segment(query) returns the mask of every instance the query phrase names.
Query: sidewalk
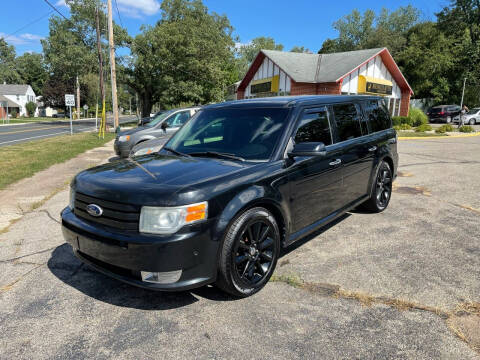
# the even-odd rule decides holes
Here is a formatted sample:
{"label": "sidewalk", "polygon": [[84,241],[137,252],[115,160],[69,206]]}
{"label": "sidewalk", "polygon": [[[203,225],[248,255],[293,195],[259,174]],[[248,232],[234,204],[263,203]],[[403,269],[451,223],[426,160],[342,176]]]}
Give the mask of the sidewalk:
{"label": "sidewalk", "polygon": [[37,173],[33,177],[22,180],[9,186],[0,192],[0,226],[0,233],[6,230],[10,224],[18,220],[23,216],[39,206],[44,202],[62,190],[67,189],[72,178],[79,172],[84,169],[107,162],[109,158],[114,157],[113,146],[113,140],[103,146],[87,151],[74,158],[63,163],[54,165],[47,169]]}

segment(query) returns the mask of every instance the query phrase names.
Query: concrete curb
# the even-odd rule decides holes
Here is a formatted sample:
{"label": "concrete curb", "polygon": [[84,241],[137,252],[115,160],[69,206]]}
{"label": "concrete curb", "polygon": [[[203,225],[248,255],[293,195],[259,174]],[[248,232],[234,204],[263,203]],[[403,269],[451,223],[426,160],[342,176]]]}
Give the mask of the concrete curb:
{"label": "concrete curb", "polygon": [[460,135],[437,136],[427,137],[398,137],[399,140],[418,140],[423,139],[421,140],[430,139],[436,139],[455,138],[462,138],[471,137],[480,136],[480,132],[476,132],[478,133],[472,133]]}

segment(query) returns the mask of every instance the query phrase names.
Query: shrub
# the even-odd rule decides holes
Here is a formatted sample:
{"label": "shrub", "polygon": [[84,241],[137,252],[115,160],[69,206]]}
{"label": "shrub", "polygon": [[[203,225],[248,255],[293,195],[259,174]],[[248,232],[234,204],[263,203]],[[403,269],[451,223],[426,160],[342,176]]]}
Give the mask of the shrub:
{"label": "shrub", "polygon": [[415,128],[415,132],[422,132],[431,131],[432,129],[431,125],[427,124],[422,124],[420,125]]}
{"label": "shrub", "polygon": [[458,129],[460,132],[467,133],[473,132],[475,131],[473,127],[468,125],[464,125],[462,126]]}
{"label": "shrub", "polygon": [[10,114],[11,116],[11,118],[17,118],[17,111],[14,109],[13,109]]}
{"label": "shrub", "polygon": [[409,130],[413,128],[408,124],[404,123],[405,124],[395,125],[393,126],[395,130]]}
{"label": "shrub", "polygon": [[408,115],[408,117],[411,121],[410,125],[413,126],[417,127],[426,124],[428,124],[428,118],[426,114],[421,110],[417,108],[410,108]]}
{"label": "shrub", "polygon": [[25,108],[26,106],[27,114],[29,117],[33,117],[35,113],[37,106],[35,103],[30,101],[31,102],[26,103]]}
{"label": "shrub", "polygon": [[437,133],[442,133],[442,134],[446,132],[453,132],[454,130],[453,126],[450,124],[446,124],[441,126],[434,131]]}
{"label": "shrub", "polygon": [[409,121],[408,117],[400,116],[393,116],[392,118],[392,122],[394,126],[398,126],[403,124],[407,124],[412,125],[409,122]]}

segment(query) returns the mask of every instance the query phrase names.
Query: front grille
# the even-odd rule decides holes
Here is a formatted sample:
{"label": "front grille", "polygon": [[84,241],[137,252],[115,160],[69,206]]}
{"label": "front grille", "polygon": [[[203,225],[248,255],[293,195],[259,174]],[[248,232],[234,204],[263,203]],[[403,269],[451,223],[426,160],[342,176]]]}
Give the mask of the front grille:
{"label": "front grille", "polygon": [[[75,207],[74,211],[75,215],[90,222],[101,224],[116,229],[134,231],[138,230],[138,226],[140,213],[140,208],[136,206],[127,204],[108,201],[85,195],[77,192],[75,195]],[[88,204],[95,204],[99,206],[103,209],[103,214],[97,218],[87,213],[86,208]]]}

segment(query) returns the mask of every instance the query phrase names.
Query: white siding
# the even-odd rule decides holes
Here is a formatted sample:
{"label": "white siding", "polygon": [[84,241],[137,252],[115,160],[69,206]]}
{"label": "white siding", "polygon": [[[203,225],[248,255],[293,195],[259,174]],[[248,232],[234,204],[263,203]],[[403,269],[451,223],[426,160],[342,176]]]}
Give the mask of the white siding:
{"label": "white siding", "polygon": [[387,98],[395,98],[399,102],[401,98],[401,91],[398,85],[395,81],[383,62],[381,56],[376,56],[375,58],[370,60],[367,64],[362,65],[360,68],[349,75],[345,77],[344,81],[342,85],[342,92],[348,92],[352,94],[358,94],[358,75],[362,75],[367,76],[388,80],[392,82],[392,95]]}
{"label": "white siding", "polygon": [[[265,57],[262,63],[253,77],[252,80],[260,80],[272,77],[279,74],[279,92],[290,92],[291,84],[290,77],[285,74],[279,67],[272,62],[269,58]],[[252,96],[251,91],[251,86],[252,85],[248,84],[245,90],[245,97],[249,97]]]}

